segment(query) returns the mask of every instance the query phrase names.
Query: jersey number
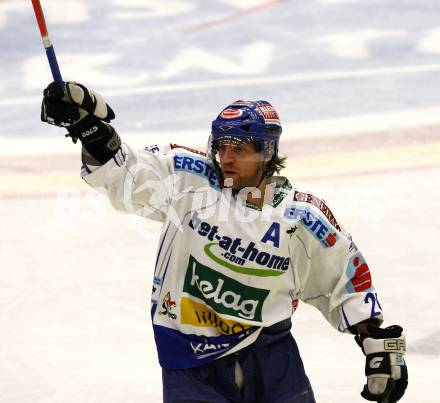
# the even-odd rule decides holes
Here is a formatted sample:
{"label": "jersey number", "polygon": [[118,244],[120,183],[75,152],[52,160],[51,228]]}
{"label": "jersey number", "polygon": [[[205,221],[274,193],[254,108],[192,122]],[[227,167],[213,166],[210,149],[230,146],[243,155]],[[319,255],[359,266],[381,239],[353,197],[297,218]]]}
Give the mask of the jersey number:
{"label": "jersey number", "polygon": [[[371,316],[372,318],[381,314],[382,308],[380,304],[376,293],[369,292],[365,297],[364,302],[367,303],[368,303],[371,301],[372,308],[371,306]],[[376,311],[376,304],[377,304],[380,310],[381,311]]]}

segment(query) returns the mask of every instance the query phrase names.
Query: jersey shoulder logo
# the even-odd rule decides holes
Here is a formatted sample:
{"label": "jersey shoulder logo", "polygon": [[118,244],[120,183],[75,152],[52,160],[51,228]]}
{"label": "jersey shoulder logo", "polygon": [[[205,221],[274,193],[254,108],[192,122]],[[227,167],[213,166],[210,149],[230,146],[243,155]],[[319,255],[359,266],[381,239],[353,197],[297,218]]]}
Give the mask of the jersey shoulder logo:
{"label": "jersey shoulder logo", "polygon": [[198,157],[197,156],[185,153],[177,153],[173,156],[174,168],[177,171],[185,171],[207,179],[210,185],[216,189],[220,189],[220,181],[218,177],[217,173],[213,166],[208,162],[206,158]]}
{"label": "jersey shoulder logo", "polygon": [[309,193],[300,192],[296,190],[293,197],[295,202],[303,202],[311,204],[318,208],[332,225],[339,231],[341,231],[341,228],[338,223],[335,217],[330,209],[324,201]]}
{"label": "jersey shoulder logo", "polygon": [[151,152],[149,153],[155,154],[155,153],[160,151],[159,146],[157,144],[153,144],[153,145],[148,146],[144,148],[144,151]]}

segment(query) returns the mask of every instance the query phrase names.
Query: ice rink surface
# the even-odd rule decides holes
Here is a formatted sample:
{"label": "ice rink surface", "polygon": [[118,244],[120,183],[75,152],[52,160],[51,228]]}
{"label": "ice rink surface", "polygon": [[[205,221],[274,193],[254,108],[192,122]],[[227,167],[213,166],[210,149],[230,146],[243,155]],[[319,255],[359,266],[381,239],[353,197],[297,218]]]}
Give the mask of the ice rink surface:
{"label": "ice rink surface", "polygon": [[[440,3],[436,0],[403,1],[323,0],[284,1],[224,0],[161,1],[139,0],[42,0],[64,79],[80,81],[101,91],[117,113],[115,125],[124,140],[139,147],[168,140],[204,148],[212,120],[221,108],[236,99],[269,99],[279,111],[284,127],[281,151],[290,158],[286,173],[298,188],[313,191],[329,204],[340,222],[349,230],[368,261],[388,325],[401,323],[407,336],[410,383],[403,402],[438,403],[438,367],[440,363],[439,285],[440,199]],[[79,177],[79,149],[65,139],[60,130],[39,122],[40,92],[51,81],[30,1],[0,0],[0,120],[0,403],[136,403],[161,401],[161,381],[149,316],[149,294],[160,225],[113,211],[103,197],[88,189]],[[358,395],[364,382],[364,358],[351,337],[335,332],[314,309],[301,303],[294,317],[294,332],[319,403],[353,403],[365,401]]]}

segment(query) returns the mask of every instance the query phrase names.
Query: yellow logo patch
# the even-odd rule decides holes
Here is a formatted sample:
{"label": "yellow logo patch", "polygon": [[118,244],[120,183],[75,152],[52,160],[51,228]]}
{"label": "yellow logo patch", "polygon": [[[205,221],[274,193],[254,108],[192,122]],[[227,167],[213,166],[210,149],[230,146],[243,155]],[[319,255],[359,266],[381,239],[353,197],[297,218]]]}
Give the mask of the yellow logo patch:
{"label": "yellow logo patch", "polygon": [[181,324],[189,324],[194,326],[207,327],[212,327],[216,329],[222,334],[227,335],[235,334],[243,331],[251,327],[250,325],[244,324],[231,320],[227,320],[222,318],[214,311],[205,305],[194,301],[189,298],[182,297],[181,302]]}

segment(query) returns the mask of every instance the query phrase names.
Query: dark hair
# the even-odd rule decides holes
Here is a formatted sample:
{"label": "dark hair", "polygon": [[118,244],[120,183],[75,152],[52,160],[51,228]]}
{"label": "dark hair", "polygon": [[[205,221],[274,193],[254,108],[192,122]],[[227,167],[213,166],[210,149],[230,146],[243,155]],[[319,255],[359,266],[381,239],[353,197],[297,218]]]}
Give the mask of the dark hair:
{"label": "dark hair", "polygon": [[264,176],[267,177],[271,177],[275,173],[279,174],[282,169],[286,167],[286,163],[287,157],[279,157],[278,155],[274,155],[270,161],[266,164]]}
{"label": "dark hair", "polygon": [[[285,168],[286,164],[287,157],[279,157],[278,154],[274,154],[271,159],[266,165],[264,170],[264,174],[263,176],[268,178],[272,176],[276,172],[278,175],[282,169]],[[262,152],[262,146],[261,142],[256,141],[252,138],[252,142],[256,151],[258,152]]]}

